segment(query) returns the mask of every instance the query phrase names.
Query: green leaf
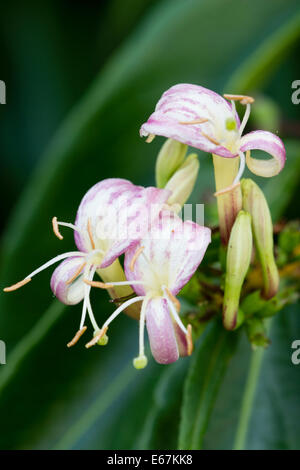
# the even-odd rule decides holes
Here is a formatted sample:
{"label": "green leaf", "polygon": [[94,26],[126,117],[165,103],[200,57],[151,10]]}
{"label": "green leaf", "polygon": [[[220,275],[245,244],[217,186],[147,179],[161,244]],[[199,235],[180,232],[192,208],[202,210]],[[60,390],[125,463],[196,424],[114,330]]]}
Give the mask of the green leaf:
{"label": "green leaf", "polygon": [[299,411],[299,397],[300,389],[299,366],[292,363],[291,357],[293,352],[292,345],[293,340],[300,338],[299,304],[284,309],[272,319],[269,332],[271,344],[267,350],[259,349],[251,353],[249,345],[246,340],[240,343],[235,356],[228,369],[217,400],[204,441],[204,449],[230,449],[234,447],[238,449],[299,449]]}
{"label": "green leaf", "polygon": [[200,337],[200,341],[194,354],[185,384],[181,416],[179,439],[179,449],[201,449],[203,444],[203,439],[208,423],[209,418],[220,386],[225,372],[229,362],[235,350],[237,334],[225,331],[222,325],[218,323],[209,325],[205,333]]}

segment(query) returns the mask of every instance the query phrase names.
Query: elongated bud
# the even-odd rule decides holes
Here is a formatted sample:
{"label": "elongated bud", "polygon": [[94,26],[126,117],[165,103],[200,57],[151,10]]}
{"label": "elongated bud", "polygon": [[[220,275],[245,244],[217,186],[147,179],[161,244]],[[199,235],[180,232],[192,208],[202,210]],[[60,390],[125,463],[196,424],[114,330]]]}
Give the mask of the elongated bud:
{"label": "elongated bud", "polygon": [[250,179],[243,179],[241,183],[243,200],[243,208],[251,214],[252,218],[252,226],[255,244],[257,252],[262,268],[264,285],[263,293],[263,297],[267,299],[271,298],[277,293],[279,284],[279,276],[277,267],[275,262],[273,248],[273,227],[270,213],[268,205],[263,193],[257,185]]}
{"label": "elongated bud", "polygon": [[163,145],[158,155],[156,163],[156,183],[158,188],[164,188],[171,177],[184,161],[188,146],[172,139],[167,139]]}
{"label": "elongated bud", "polygon": [[244,211],[240,211],[232,228],[228,246],[226,264],[226,269],[225,286],[223,306],[223,324],[226,329],[231,330],[235,328],[237,321],[237,316],[239,305],[240,294],[242,286],[250,264],[252,249],[252,242],[251,219],[250,214]]}
{"label": "elongated bud", "polygon": [[200,164],[199,163],[197,154],[190,154],[184,162],[169,180],[165,188],[172,191],[172,193],[168,200],[168,204],[172,205],[174,204],[178,204],[182,207],[188,199],[192,192],[195,185],[199,169]]}
{"label": "elongated bud", "polygon": [[[238,213],[242,208],[242,198],[240,185],[236,185],[231,190],[217,196],[218,213],[221,239],[223,245],[227,245],[229,240],[231,230]],[[217,155],[213,155],[213,160],[215,177],[216,191],[219,192],[231,186],[238,172],[239,164],[239,158],[224,158]]]}

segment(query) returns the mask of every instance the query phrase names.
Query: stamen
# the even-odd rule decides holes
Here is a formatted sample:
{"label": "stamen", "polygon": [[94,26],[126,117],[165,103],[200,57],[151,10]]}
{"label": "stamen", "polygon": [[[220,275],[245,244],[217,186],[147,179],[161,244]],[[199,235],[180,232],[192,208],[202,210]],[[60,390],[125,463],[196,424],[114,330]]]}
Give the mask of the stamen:
{"label": "stamen", "polygon": [[187,329],[186,340],[187,338],[187,351],[189,357],[192,354],[193,350],[192,330],[192,325],[190,324],[188,324]]}
{"label": "stamen", "polygon": [[174,319],[178,325],[185,334],[185,335],[187,334],[187,330],[185,326],[183,324],[172,301],[170,300],[168,295],[166,292],[166,286],[162,286],[162,289],[165,295],[163,298],[166,300],[170,309]]}
{"label": "stamen", "polygon": [[95,245],[92,233],[91,221],[90,217],[88,220],[87,227],[88,232],[91,244],[93,250],[95,249]]}
{"label": "stamen", "polygon": [[130,263],[130,267],[129,265],[131,271],[133,272],[134,270],[134,266],[139,256],[142,252],[144,250],[144,246],[140,246],[136,251],[133,256]]}
{"label": "stamen", "polygon": [[7,287],[2,290],[5,292],[9,292],[14,291],[20,288],[31,281],[31,278],[25,278],[25,279],[11,286]]}
{"label": "stamen", "polygon": [[173,302],[176,309],[179,314],[181,307],[181,305],[179,301],[171,292],[168,287],[165,287],[165,290],[171,301]]}
{"label": "stamen", "polygon": [[144,285],[146,284],[142,281],[123,281],[108,283],[104,283],[100,281],[92,281],[88,279],[83,279],[84,282],[89,285],[93,287],[101,288],[102,289],[108,289],[115,286],[138,285]]}
{"label": "stamen", "polygon": [[98,342],[106,333],[108,329],[107,327],[103,327],[99,332],[99,333],[95,335],[93,339],[84,346],[87,348],[89,348],[93,346],[98,343]]}
{"label": "stamen", "polygon": [[66,258],[74,256],[85,256],[86,254],[82,252],[77,251],[73,252],[68,252],[57,256],[40,267],[38,268],[27,276],[21,281],[9,287],[3,289],[6,293],[7,292],[13,291],[21,287],[31,281],[32,276],[33,277],[40,272],[45,269],[57,262]]}
{"label": "stamen", "polygon": [[239,168],[238,173],[235,178],[233,182],[233,185],[237,184],[240,180],[243,174],[245,167],[245,156],[243,152],[241,151],[239,151],[240,160],[240,164]]}
{"label": "stamen", "polygon": [[205,137],[211,142],[216,145],[221,145],[220,142],[216,141],[216,140],[205,133],[201,131],[201,134]]}
{"label": "stamen", "polygon": [[246,110],[244,115],[243,118],[242,122],[239,129],[239,136],[241,137],[247,123],[249,118],[251,109],[251,105],[248,103],[246,106]]}
{"label": "stamen", "polygon": [[74,337],[67,345],[68,349],[69,348],[75,345],[78,341],[82,335],[83,335],[87,328],[85,325],[83,328],[82,328],[78,331],[77,332]]}
{"label": "stamen", "polygon": [[[95,319],[93,313],[90,301],[90,287],[86,285],[85,287],[84,285],[84,295],[82,312],[80,325],[80,329],[82,328],[85,320],[86,314],[87,310],[89,315],[89,316],[94,329],[94,330],[98,330],[99,328]],[[92,267],[90,274],[89,273],[89,269],[91,268],[91,264],[87,264],[87,265],[84,271],[84,277],[86,277],[92,280],[96,270],[95,266]]]}
{"label": "stamen", "polygon": [[245,95],[244,95],[225,94],[224,93],[223,97],[231,101],[240,101],[240,103],[244,105],[248,104],[252,104],[255,101],[253,97]]}
{"label": "stamen", "polygon": [[154,140],[155,136],[155,134],[149,134],[147,138],[146,137],[146,142],[149,143],[150,143]]}
{"label": "stamen", "polygon": [[57,217],[53,217],[52,219],[52,223],[53,231],[57,238],[61,240],[63,239],[63,236],[60,234],[58,224]]}
{"label": "stamen", "polygon": [[200,118],[195,120],[189,121],[180,121],[179,124],[186,125],[201,124],[209,121],[209,119],[205,118]]}
{"label": "stamen", "polygon": [[125,302],[113,312],[103,325],[102,329],[107,326],[124,310],[129,306],[134,303],[144,300],[145,296],[138,296]]}
{"label": "stamen", "polygon": [[219,196],[226,193],[231,191],[240,185],[240,182],[238,182],[236,183],[231,185],[225,188],[214,193],[214,196],[218,197]]}
{"label": "stamen", "polygon": [[84,267],[86,266],[86,262],[83,262],[79,267],[74,274],[66,283],[68,285],[72,283],[79,275]]}

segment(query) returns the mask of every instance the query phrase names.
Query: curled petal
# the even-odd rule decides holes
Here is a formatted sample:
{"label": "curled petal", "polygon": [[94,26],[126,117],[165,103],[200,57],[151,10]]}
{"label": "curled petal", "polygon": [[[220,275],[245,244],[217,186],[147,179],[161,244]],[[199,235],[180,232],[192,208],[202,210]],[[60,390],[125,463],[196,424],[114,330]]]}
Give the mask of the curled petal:
{"label": "curled petal", "polygon": [[[140,186],[136,186],[127,180],[119,179],[106,179],[93,186],[86,194],[82,200],[78,210],[75,224],[79,228],[80,232],[75,232],[75,241],[77,246],[80,251],[89,251],[91,248],[91,236],[93,240],[95,248],[103,251],[103,255],[101,268],[107,267],[130,246],[134,244],[141,238],[148,227],[148,224],[151,219],[151,210],[157,216],[162,204],[166,202],[170,194],[169,191],[152,187],[146,188]],[[87,224],[90,219],[90,233],[87,232]]]}
{"label": "curled petal", "polygon": [[257,149],[262,150],[270,154],[274,158],[266,160],[259,160],[251,157],[249,152],[247,152],[246,160],[248,167],[254,174],[265,177],[271,177],[277,175],[283,168],[285,164],[286,156],[285,148],[281,139],[272,133],[271,132],[258,130],[249,133],[243,136],[240,141],[240,150],[244,151]]}
{"label": "curled petal", "polygon": [[161,364],[168,364],[176,361],[179,357],[179,353],[175,334],[172,320],[170,316],[166,300],[158,297],[149,300],[146,309],[146,323],[152,354],[157,362]]}
{"label": "curled petal", "polygon": [[143,250],[136,260],[132,270],[131,261],[136,252],[137,247],[131,248],[126,252],[124,265],[126,276],[129,281],[143,281],[146,286],[136,285],[132,286],[138,295],[145,295],[147,290],[156,290],[158,293],[163,285],[167,286],[173,295],[176,295],[192,276],[201,262],[211,238],[211,232],[209,228],[201,226],[191,221],[183,221],[175,214],[164,210],[160,215],[147,234],[147,238],[143,238],[137,246],[144,246]]}
{"label": "curled petal", "polygon": [[[179,84],[172,87],[163,94],[156,106],[154,113],[152,113],[147,122],[142,125],[140,131],[140,136],[158,135],[167,137],[207,152],[230,158],[235,156],[222,144],[223,138],[227,132],[225,127],[227,119],[235,121],[237,130],[239,126],[239,119],[236,112],[234,115],[231,106],[223,97],[212,91],[200,86],[189,84]],[[197,123],[197,120],[202,120],[207,122]],[[191,122],[196,124],[185,124]]]}
{"label": "curled petal", "polygon": [[83,262],[83,257],[72,257],[65,260],[59,264],[53,273],[51,279],[50,283],[51,289],[54,295],[63,303],[67,305],[74,305],[78,303],[83,300],[84,294],[84,284],[82,280],[82,276],[80,275],[75,279],[71,283],[69,282],[78,271]]}

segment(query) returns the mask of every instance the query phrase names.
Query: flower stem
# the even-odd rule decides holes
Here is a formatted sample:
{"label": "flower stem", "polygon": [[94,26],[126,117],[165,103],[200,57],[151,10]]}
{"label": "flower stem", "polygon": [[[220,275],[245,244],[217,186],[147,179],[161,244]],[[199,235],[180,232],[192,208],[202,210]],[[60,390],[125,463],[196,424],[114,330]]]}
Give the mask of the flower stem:
{"label": "flower stem", "polygon": [[[255,395],[264,353],[265,349],[261,347],[253,352],[251,357],[250,366],[243,397],[237,430],[234,443],[233,450],[243,450],[245,447],[249,423],[251,416]],[[270,330],[272,320],[270,319],[267,323],[266,328],[268,333]]]}

